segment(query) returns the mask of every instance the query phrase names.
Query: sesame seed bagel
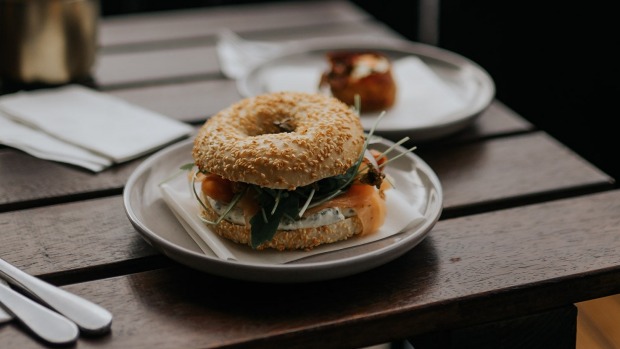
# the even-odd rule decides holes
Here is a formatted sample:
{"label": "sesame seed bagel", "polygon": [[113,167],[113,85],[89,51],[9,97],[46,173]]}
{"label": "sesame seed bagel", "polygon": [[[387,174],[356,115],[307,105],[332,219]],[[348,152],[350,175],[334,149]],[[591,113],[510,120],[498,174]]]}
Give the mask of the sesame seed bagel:
{"label": "sesame seed bagel", "polygon": [[[361,220],[357,216],[353,216],[341,221],[327,225],[309,228],[302,228],[294,230],[278,230],[271,240],[263,243],[256,247],[257,250],[274,249],[281,251],[288,250],[309,250],[320,245],[345,240],[361,233],[363,229]],[[251,229],[249,225],[241,225],[222,220],[219,224],[210,226],[212,230],[222,237],[234,241],[234,242],[251,246]],[[213,220],[217,219],[218,215],[211,207],[201,208],[203,216],[208,219]]]}
{"label": "sesame seed bagel", "polygon": [[274,189],[284,189],[293,190],[297,187],[310,184],[320,179],[345,173],[358,159],[363,149],[364,139],[363,128],[357,114],[346,105],[333,97],[317,94],[297,92],[276,92],[243,99],[211,117],[200,129],[195,139],[193,150],[193,156],[195,163],[201,171],[216,174],[231,181],[244,182]]}

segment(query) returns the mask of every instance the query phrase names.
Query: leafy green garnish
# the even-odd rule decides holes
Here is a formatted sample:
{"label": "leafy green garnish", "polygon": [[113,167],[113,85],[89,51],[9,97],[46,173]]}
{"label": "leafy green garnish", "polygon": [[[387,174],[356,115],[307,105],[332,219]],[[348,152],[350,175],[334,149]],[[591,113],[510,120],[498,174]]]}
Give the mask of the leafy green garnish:
{"label": "leafy green garnish", "polygon": [[192,170],[195,165],[193,162],[192,163],[188,163],[180,167],[180,170],[185,171],[187,171]]}
{"label": "leafy green garnish", "polygon": [[277,203],[275,197],[262,188],[255,186],[257,193],[257,197],[261,210],[250,219],[251,229],[251,247],[256,248],[263,243],[271,240],[275,234],[280,223],[285,214],[290,217],[295,216],[299,210],[299,195],[290,195],[290,192],[283,191],[279,191]]}
{"label": "leafy green garnish", "polygon": [[[232,210],[245,194],[245,189],[244,191],[237,193],[230,202],[225,209],[223,214],[220,215],[216,221],[212,221],[207,219],[201,215],[199,215],[199,219],[204,222],[210,224],[219,224]],[[198,173],[197,168],[193,173],[192,178],[190,182],[190,190],[193,194],[195,199],[200,203],[204,210],[208,210],[207,206],[201,199],[197,191],[195,186],[196,176]],[[189,169],[193,169],[194,165],[192,163],[192,167]],[[187,168],[187,165],[183,166]]]}
{"label": "leafy green garnish", "polygon": [[183,165],[179,168],[179,171],[166,178],[159,183],[159,185],[161,185],[167,182],[184,172],[192,170],[195,165],[193,162],[192,163],[188,163]]}

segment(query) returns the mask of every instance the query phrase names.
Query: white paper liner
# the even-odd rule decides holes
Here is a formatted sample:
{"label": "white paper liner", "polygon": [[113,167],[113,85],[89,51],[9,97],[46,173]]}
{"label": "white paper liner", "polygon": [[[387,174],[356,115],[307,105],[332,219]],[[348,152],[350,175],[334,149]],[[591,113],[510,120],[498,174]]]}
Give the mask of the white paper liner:
{"label": "white paper liner", "polygon": [[427,196],[420,178],[415,170],[407,171],[391,168],[385,170],[397,187],[386,191],[386,197],[387,213],[384,225],[376,233],[361,237],[357,237],[336,243],[319,246],[309,251],[281,251],[269,250],[257,251],[248,246],[235,243],[220,237],[208,228],[206,224],[199,219],[199,204],[190,191],[190,187],[186,176],[180,175],[160,185],[161,192],[164,200],[188,233],[205,253],[213,253],[221,259],[254,264],[282,264],[318,254],[343,249],[368,243],[389,237],[407,229],[411,229],[427,220],[423,214],[429,200]]}

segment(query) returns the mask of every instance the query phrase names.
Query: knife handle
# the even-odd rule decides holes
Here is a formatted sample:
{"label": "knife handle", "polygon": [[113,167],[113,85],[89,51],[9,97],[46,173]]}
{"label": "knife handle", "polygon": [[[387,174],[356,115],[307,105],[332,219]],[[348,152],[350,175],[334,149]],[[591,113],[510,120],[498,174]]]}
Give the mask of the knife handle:
{"label": "knife handle", "polygon": [[7,285],[0,283],[0,302],[7,311],[13,315],[31,331],[43,340],[53,344],[67,344],[75,342],[79,335],[79,330],[75,323],[63,316],[32,300],[13,290]]}
{"label": "knife handle", "polygon": [[100,306],[74,294],[57,287],[31,275],[26,273],[0,258],[0,276],[10,283],[21,288],[43,303],[74,322],[83,333],[94,335],[106,333],[110,330],[112,319],[112,314]]}

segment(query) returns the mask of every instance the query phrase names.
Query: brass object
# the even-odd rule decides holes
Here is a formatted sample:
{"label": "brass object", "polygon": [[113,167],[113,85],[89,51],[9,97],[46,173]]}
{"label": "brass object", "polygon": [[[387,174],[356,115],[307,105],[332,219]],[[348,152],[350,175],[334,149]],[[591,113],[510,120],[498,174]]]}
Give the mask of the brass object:
{"label": "brass object", "polygon": [[40,84],[55,85],[90,79],[97,52],[98,24],[100,9],[98,0],[0,0],[0,81],[20,84]]}

